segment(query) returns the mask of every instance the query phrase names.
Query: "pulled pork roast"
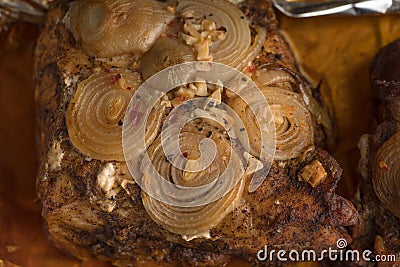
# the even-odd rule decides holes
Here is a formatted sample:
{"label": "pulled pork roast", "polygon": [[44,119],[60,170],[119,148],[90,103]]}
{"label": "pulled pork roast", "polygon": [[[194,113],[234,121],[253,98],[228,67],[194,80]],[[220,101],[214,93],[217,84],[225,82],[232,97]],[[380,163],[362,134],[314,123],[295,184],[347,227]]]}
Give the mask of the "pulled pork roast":
{"label": "pulled pork roast", "polygon": [[[38,193],[43,205],[42,213],[49,238],[54,245],[80,259],[97,258],[119,266],[132,266],[152,262],[167,266],[195,265],[222,266],[234,258],[241,258],[254,264],[269,265],[278,262],[257,260],[257,253],[266,246],[270,249],[299,250],[314,249],[317,253],[325,249],[337,247],[336,241],[342,238],[350,242],[351,238],[346,227],[358,223],[358,214],[351,202],[335,194],[335,189],[343,171],[331,155],[324,150],[326,140],[332,133],[332,125],[319,95],[299,73],[290,48],[278,31],[276,18],[270,1],[245,1],[236,6],[223,0],[180,1],[168,3],[155,1],[98,0],[57,4],[49,11],[35,50],[35,74],[41,162],[38,180]],[[200,222],[195,213],[187,221],[165,222],[160,216],[186,215],[184,208],[162,205],[143,192],[132,177],[121,153],[121,133],[124,109],[140,83],[160,69],[189,60],[205,60],[225,63],[239,69],[259,84],[266,98],[271,97],[271,107],[278,135],[277,155],[264,182],[250,193],[248,189],[251,175],[247,173],[227,196],[233,198],[217,200],[227,207],[221,211],[213,206],[217,213]],[[181,101],[203,95],[236,107],[227,90],[203,87],[200,83],[177,90],[153,109],[151,125],[147,127],[146,142],[151,159],[157,160],[159,151],[159,127],[172,108]],[[204,136],[211,139],[226,138],[226,133],[203,119],[184,128],[183,136]],[[218,25],[219,5],[232,12],[232,23]],[[260,144],[258,139],[251,143],[254,162],[263,162],[257,155]],[[223,141],[216,143],[220,150],[219,164],[224,165],[224,150],[229,144]],[[209,230],[197,235],[191,234],[200,226]],[[382,208],[383,214],[398,224],[398,220]],[[192,9],[188,2],[204,6]],[[181,178],[186,182],[191,179],[185,173]],[[205,10],[208,6],[212,6],[216,13]],[[236,38],[244,38],[243,43],[235,43]],[[231,44],[239,47],[230,52]],[[378,140],[387,139],[390,135],[386,134]],[[231,53],[242,60],[229,57]],[[164,160],[159,166],[170,164]],[[385,232],[380,232],[387,243]],[[283,100],[275,103],[273,97]],[[301,140],[292,141],[300,135]],[[390,120],[391,127],[397,124]],[[388,244],[387,249],[396,249]],[[193,229],[187,228],[192,223]]]}

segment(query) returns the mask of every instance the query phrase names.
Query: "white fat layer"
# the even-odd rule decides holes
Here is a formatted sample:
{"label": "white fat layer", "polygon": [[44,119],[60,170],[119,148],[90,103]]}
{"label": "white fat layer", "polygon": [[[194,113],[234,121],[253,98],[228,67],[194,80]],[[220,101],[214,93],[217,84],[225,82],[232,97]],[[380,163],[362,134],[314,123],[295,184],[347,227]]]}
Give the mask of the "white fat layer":
{"label": "white fat layer", "polygon": [[52,170],[58,170],[61,168],[61,164],[64,154],[60,146],[60,142],[56,141],[54,141],[50,148],[49,152],[48,153],[48,165],[51,171]]}
{"label": "white fat layer", "polygon": [[209,230],[205,232],[200,234],[194,235],[182,235],[182,238],[186,241],[190,241],[194,239],[199,238],[211,239],[210,233]]}
{"label": "white fat layer", "polygon": [[115,182],[115,169],[112,163],[107,163],[101,170],[98,174],[97,177],[97,184],[105,193],[109,192],[112,188]]}

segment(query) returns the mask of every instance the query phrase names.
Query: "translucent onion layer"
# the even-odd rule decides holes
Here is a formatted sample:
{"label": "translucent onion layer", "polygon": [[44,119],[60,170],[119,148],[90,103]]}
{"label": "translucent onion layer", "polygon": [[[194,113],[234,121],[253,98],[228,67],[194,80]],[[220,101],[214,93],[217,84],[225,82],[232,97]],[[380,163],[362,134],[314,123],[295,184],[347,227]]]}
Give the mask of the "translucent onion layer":
{"label": "translucent onion layer", "polygon": [[[204,123],[198,124],[190,121],[182,130],[179,135],[179,143],[183,156],[189,160],[195,160],[199,158],[200,154],[198,148],[200,141],[205,138],[209,138],[216,144],[217,153],[215,158],[210,165],[206,169],[195,172],[190,172],[191,166],[187,166],[183,169],[179,169],[170,163],[176,155],[165,155],[163,151],[161,139],[160,137],[148,148],[148,154],[153,164],[160,175],[174,184],[178,186],[195,187],[216,183],[221,175],[224,171],[233,172],[232,176],[237,175],[236,172],[243,171],[241,167],[242,163],[237,156],[231,153],[230,141],[217,129]],[[175,206],[160,201],[154,198],[145,192],[150,190],[154,192],[167,195],[163,198],[170,198],[188,200],[183,196],[167,196],[170,192],[158,184],[155,180],[151,172],[144,168],[143,184],[147,190],[142,190],[142,198],[144,206],[146,210],[153,220],[165,228],[172,232],[191,237],[203,235],[218,224],[224,217],[234,209],[241,197],[244,185],[244,180],[243,176],[239,181],[230,180],[226,185],[232,189],[215,201],[205,205],[189,207]],[[221,194],[221,189],[213,190],[217,187],[211,187],[210,190],[201,194],[203,196],[209,194]],[[235,168],[227,168],[228,162],[234,160]]]}
{"label": "translucent onion layer", "polygon": [[[265,87],[260,89],[268,103],[268,104],[273,117],[273,121],[275,125],[275,135],[276,149],[274,159],[279,160],[286,160],[300,157],[305,153],[314,149],[313,138],[313,126],[310,113],[301,101],[300,95],[291,91],[283,89],[270,87]],[[261,108],[253,112],[248,105],[257,100],[250,97],[246,97],[246,103],[241,97],[237,97],[229,101],[229,104],[241,118],[250,137],[250,152],[255,156],[260,156],[261,146],[269,145],[273,144],[273,140],[261,140],[262,132],[264,132],[266,137],[271,136],[271,130],[270,123],[273,123],[265,112],[265,109]],[[240,130],[237,134],[240,139]],[[260,126],[258,123],[260,120]]]}
{"label": "translucent onion layer", "polygon": [[[333,122],[332,122],[328,112],[313,96],[311,88],[303,78],[287,68],[277,64],[265,64],[257,69],[252,78],[257,85],[261,88],[266,87],[273,87],[290,90],[300,94],[301,99],[310,112],[316,124],[321,124],[324,128],[327,139],[330,139],[334,135],[333,126]],[[333,140],[327,140],[332,142]]]}
{"label": "translucent onion layer", "polygon": [[395,215],[400,218],[400,132],[398,132],[385,142],[377,152],[373,165],[373,182],[375,193],[383,204]]}
{"label": "translucent onion layer", "polygon": [[183,16],[189,14],[195,18],[201,18],[206,17],[216,22],[217,27],[223,27],[226,31],[226,38],[213,43],[210,48],[210,52],[215,62],[225,64],[234,68],[240,68],[252,61],[261,50],[261,48],[266,37],[266,30],[261,27],[255,27],[257,34],[252,45],[252,41],[251,32],[247,18],[241,10],[230,2],[223,0],[208,1],[206,0],[189,0],[185,1],[179,1],[177,8],[177,12]]}
{"label": "translucent onion layer", "polygon": [[[139,73],[119,69],[110,71],[103,71],[93,74],[87,79],[79,83],[78,87],[70,103],[67,111],[66,120],[67,127],[70,139],[73,145],[90,158],[102,160],[114,160],[123,161],[124,157],[122,149],[122,123],[125,112],[129,102],[132,96],[141,83],[141,78]],[[154,109],[150,115],[151,118],[146,137],[149,144],[153,141],[165,117],[165,112],[163,108]]]}
{"label": "translucent onion layer", "polygon": [[71,30],[76,40],[80,41],[83,48],[89,55],[99,57],[111,57],[131,53],[138,54],[142,54],[150,49],[150,48],[161,34],[166,31],[168,24],[175,18],[174,14],[168,11],[165,4],[155,0],[81,0],[73,3],[66,19],[66,24]]}

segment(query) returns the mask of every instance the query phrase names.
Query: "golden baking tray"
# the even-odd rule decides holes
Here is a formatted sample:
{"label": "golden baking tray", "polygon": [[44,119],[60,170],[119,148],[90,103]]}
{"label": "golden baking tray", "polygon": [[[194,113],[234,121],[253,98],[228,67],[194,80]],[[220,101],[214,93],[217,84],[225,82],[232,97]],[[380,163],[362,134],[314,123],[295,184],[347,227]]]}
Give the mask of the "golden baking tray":
{"label": "golden baking tray", "polygon": [[[69,257],[50,245],[46,238],[40,213],[40,203],[36,200],[35,186],[38,164],[38,153],[36,149],[36,135],[33,72],[33,50],[38,31],[36,26],[24,23],[19,23],[0,33],[0,266],[49,267],[73,267],[110,266],[96,261],[81,262]],[[400,37],[400,16],[338,17],[325,17],[302,19],[292,19],[280,15],[281,30],[290,41],[303,70],[315,86],[319,85],[333,112],[338,132],[337,144],[331,150],[345,171],[339,186],[339,193],[351,198],[358,180],[357,169],[358,157],[357,142],[362,133],[371,132],[375,128],[373,98],[370,91],[368,75],[370,62],[379,48]],[[231,266],[243,266],[243,262],[234,262]]]}

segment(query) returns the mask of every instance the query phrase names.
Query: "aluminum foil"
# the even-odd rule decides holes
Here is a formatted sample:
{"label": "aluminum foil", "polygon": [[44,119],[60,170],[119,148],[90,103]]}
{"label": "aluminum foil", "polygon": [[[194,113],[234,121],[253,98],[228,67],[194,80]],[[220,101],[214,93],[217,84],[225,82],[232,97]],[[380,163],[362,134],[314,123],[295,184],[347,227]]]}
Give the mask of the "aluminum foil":
{"label": "aluminum foil", "polygon": [[377,14],[400,13],[400,0],[322,0],[318,1],[312,0],[273,0],[274,6],[284,14],[288,16],[297,18],[330,15],[336,14],[337,15],[349,15],[358,16],[366,14]]}
{"label": "aluminum foil", "polygon": [[40,23],[43,19],[44,14],[51,4],[58,2],[60,0],[0,0],[0,31],[8,26],[9,24],[19,20],[22,21],[26,21],[32,23]]}
{"label": "aluminum foil", "polygon": [[[345,15],[352,15],[357,16],[365,14],[383,14],[396,12],[400,12],[400,0],[322,0],[318,1],[314,0],[272,0],[276,8],[286,15],[292,17],[296,17],[298,18],[336,14]],[[0,30],[9,24],[17,20],[27,21],[33,23],[40,23],[46,11],[50,5],[60,1],[58,0],[0,0]],[[67,0],[60,0],[62,1],[69,1]]]}

